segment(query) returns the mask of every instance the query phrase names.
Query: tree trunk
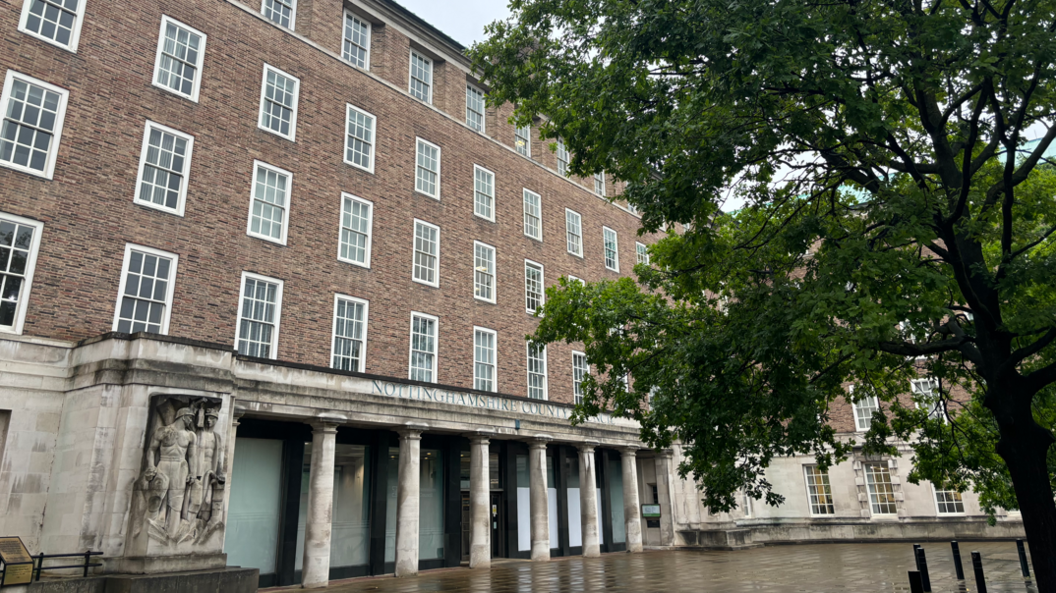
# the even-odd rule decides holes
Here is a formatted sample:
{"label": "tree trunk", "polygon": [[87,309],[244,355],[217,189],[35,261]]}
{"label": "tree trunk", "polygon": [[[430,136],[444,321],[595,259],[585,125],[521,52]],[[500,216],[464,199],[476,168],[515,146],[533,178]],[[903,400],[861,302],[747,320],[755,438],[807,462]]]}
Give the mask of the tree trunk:
{"label": "tree trunk", "polygon": [[1000,423],[1001,438],[997,446],[997,451],[1007,464],[1021,511],[1035,576],[1039,591],[1056,592],[1056,509],[1047,464],[1047,452],[1055,440],[1051,432],[1037,425],[1029,415],[1018,422]]}

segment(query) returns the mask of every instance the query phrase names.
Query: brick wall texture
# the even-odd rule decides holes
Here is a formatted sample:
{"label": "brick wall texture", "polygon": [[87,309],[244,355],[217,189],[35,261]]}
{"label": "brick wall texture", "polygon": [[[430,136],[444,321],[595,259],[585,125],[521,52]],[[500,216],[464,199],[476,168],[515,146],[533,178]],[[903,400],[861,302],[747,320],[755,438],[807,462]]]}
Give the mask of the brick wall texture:
{"label": "brick wall texture", "polygon": [[[17,31],[22,1],[0,0],[0,66],[69,89],[70,95],[53,181],[0,167],[0,211],[35,219],[45,225],[23,334],[75,341],[111,331],[125,246],[133,243],[179,254],[170,335],[233,345],[243,270],[285,281],[277,359],[329,367],[335,292],[370,301],[365,372],[406,378],[411,310],[439,316],[439,384],[472,388],[473,326],[498,331],[498,392],[526,396],[526,337],[537,323],[524,309],[524,259],[543,263],[547,287],[564,274],[591,280],[618,277],[603,266],[602,225],[618,231],[622,275],[632,273],[638,218],[594,195],[592,179],[581,185],[555,175],[556,158],[535,135],[532,161],[515,153],[508,105],[488,111],[488,137],[463,126],[466,75],[452,62],[437,63],[436,107],[417,102],[406,93],[410,40],[395,25],[374,25],[370,75],[339,60],[343,7],[338,0],[300,0],[296,36],[256,15],[260,2],[238,4],[230,0],[136,1],[88,0],[77,54]],[[191,135],[195,138],[184,217],[150,209],[133,203],[144,128],[147,119]],[[200,97],[197,104],[151,85],[161,19],[164,14],[208,35]],[[293,172],[287,245],[282,246],[246,235],[254,159]],[[265,62],[301,79],[295,143],[257,128],[262,70]],[[372,261],[369,270],[337,260],[342,191],[374,202]],[[377,116],[375,172],[370,174],[342,162],[347,103]],[[411,281],[413,221],[416,217],[441,227],[440,287],[435,289]],[[415,137],[442,147],[441,200],[414,192]],[[473,240],[497,247],[497,303],[489,304],[473,299]],[[557,343],[548,353],[551,400],[572,401],[572,346]],[[473,164],[496,172],[496,222],[473,216]],[[522,188],[542,195],[543,242],[530,239],[522,233]],[[585,258],[566,253],[564,208],[582,213]]]}

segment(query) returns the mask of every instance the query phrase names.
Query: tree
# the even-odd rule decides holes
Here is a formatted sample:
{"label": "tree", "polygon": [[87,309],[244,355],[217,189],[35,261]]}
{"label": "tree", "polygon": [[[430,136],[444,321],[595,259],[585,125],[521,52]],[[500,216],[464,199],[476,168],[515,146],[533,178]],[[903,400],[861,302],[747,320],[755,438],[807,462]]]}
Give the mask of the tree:
{"label": "tree", "polygon": [[[551,288],[536,341],[581,341],[595,367],[579,417],[607,408],[641,421],[643,439],[657,447],[680,439],[688,456],[680,471],[697,479],[712,510],[731,509],[737,489],[781,503],[762,473],[775,456],[813,453],[823,465],[846,457],[850,446],[827,425],[829,407],[854,383],[853,399],[875,395],[886,403],[866,438],[871,449],[884,449],[894,436],[915,440],[915,476],[958,488],[990,489],[990,504],[1009,504],[999,486],[1009,480],[1023,517],[1041,590],[1056,590],[1056,513],[1052,484],[1052,385],[1056,381],[1055,176],[1045,163],[1053,138],[1056,0],[725,1],[721,0],[513,0],[511,19],[490,25],[488,40],[470,50],[495,103],[515,102],[519,121],[545,113],[544,135],[562,139],[573,155],[571,171],[582,176],[604,170],[629,184],[625,197],[642,212],[644,229],[655,231],[677,222],[687,227],[652,247],[653,266],[637,266],[640,284],[627,280]],[[931,415],[904,400],[910,378],[937,377],[941,388],[921,404],[942,413]],[[617,378],[633,375],[630,392]]]}

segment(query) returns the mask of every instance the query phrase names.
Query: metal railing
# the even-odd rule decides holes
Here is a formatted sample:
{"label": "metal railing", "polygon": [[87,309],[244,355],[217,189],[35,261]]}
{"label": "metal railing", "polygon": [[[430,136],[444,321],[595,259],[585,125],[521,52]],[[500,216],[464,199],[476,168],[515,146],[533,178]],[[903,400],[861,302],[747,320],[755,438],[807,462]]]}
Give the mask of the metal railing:
{"label": "metal railing", "polygon": [[[87,551],[82,553],[66,554],[47,554],[42,553],[32,557],[34,561],[33,576],[33,581],[39,581],[42,572],[46,570],[73,569],[83,568],[83,578],[88,576],[89,568],[102,566],[102,562],[92,563],[90,559],[94,556],[100,556],[104,553],[100,552]],[[47,560],[59,559],[62,558],[82,558],[83,562],[75,564],[56,566],[44,566],[44,561]]]}

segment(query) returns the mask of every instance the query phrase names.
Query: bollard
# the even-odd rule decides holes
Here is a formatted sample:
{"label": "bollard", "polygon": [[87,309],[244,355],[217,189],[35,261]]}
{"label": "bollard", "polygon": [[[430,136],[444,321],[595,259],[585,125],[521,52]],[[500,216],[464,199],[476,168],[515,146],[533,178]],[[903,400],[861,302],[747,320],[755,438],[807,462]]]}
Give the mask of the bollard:
{"label": "bollard", "polygon": [[918,571],[908,571],[910,590],[911,593],[924,593],[924,590],[921,578],[921,573]]}
{"label": "bollard", "polygon": [[919,552],[921,545],[917,544],[913,544],[913,552],[915,564],[918,572],[921,571]]}
{"label": "bollard", "polygon": [[1016,542],[1022,575],[1025,578],[1030,578],[1030,573],[1028,563],[1023,540],[1017,538]]}
{"label": "bollard", "polygon": [[957,541],[951,541],[951,545],[955,570],[957,580],[965,580],[961,557],[959,550],[959,545]]}
{"label": "bollard", "polygon": [[931,589],[930,578],[927,565],[925,550],[921,547],[917,547],[917,561],[924,593],[930,593]]}
{"label": "bollard", "polygon": [[981,557],[980,553],[977,551],[972,551],[971,553],[973,568],[977,586],[977,593],[987,593]]}

